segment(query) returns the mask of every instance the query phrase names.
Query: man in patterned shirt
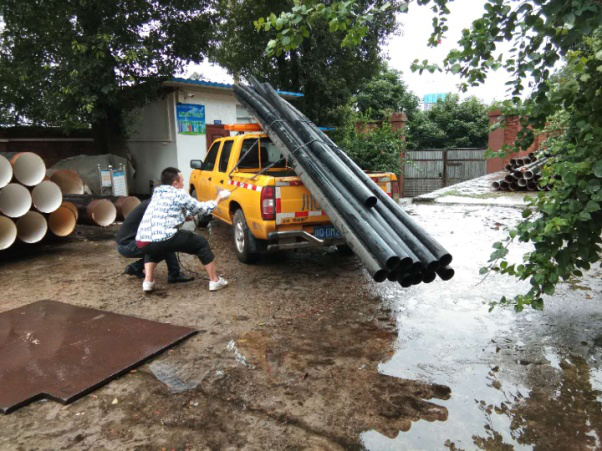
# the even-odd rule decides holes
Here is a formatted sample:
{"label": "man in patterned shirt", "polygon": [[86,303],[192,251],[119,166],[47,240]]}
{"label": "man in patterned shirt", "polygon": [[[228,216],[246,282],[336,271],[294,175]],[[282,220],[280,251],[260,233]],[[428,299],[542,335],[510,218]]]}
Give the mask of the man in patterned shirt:
{"label": "man in patterned shirt", "polygon": [[143,283],[143,291],[149,292],[154,290],[154,270],[167,252],[180,252],[197,255],[206,270],[209,277],[209,291],[215,291],[227,286],[228,282],[223,278],[217,275],[214,262],[214,256],[206,239],[189,231],[180,230],[180,226],[184,223],[187,215],[208,214],[212,212],[220,201],[229,197],[230,192],[226,190],[220,192],[215,201],[201,202],[193,198],[184,191],[184,178],[178,169],[169,167],[161,172],[161,185],[155,188],[151,201],[141,221],[136,237],[136,243],[145,256],[145,279]]}

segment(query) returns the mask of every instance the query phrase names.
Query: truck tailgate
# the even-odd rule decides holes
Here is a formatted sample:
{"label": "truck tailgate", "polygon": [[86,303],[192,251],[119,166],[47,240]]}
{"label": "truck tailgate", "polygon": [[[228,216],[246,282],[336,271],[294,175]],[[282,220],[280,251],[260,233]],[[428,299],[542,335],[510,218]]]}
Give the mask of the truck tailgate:
{"label": "truck tailgate", "polygon": [[[275,179],[276,196],[276,225],[300,224],[301,225],[316,225],[329,224],[330,220],[317,201],[298,178],[295,176],[291,177],[279,177]],[[388,194],[391,195],[391,179],[388,174],[380,173],[367,174]]]}
{"label": "truck tailgate", "polygon": [[276,214],[276,225],[297,224],[307,225],[314,224],[324,224],[329,223],[329,219],[319,204],[303,184],[297,177],[280,177],[275,180]]}

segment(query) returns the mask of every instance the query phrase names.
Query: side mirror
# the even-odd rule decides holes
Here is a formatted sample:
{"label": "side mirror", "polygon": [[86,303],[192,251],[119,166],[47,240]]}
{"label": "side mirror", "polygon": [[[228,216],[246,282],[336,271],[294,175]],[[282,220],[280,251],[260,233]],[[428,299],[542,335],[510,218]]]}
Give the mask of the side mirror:
{"label": "side mirror", "polygon": [[202,160],[191,160],[190,163],[190,167],[193,169],[201,169],[202,165]]}

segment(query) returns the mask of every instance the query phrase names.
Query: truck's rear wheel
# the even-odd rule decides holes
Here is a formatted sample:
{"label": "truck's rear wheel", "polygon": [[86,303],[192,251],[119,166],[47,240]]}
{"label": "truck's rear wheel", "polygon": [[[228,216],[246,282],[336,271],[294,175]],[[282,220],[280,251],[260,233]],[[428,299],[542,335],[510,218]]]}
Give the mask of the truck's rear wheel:
{"label": "truck's rear wheel", "polygon": [[243,211],[240,209],[235,212],[233,219],[234,237],[234,246],[237,257],[242,263],[253,263],[258,261],[260,257],[260,253],[251,252],[251,233],[248,227]]}
{"label": "truck's rear wheel", "polygon": [[[205,215],[201,216],[197,215],[192,216],[196,227],[201,228],[206,228],[213,217],[210,215]],[[191,193],[191,197],[192,197],[197,200],[198,200],[197,194],[195,189],[192,189]]]}

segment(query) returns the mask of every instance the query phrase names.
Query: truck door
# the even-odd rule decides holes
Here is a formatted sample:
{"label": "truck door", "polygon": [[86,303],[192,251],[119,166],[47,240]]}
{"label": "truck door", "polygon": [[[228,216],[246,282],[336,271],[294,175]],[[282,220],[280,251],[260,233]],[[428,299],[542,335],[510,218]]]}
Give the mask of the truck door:
{"label": "truck door", "polygon": [[199,200],[204,201],[215,199],[216,194],[216,190],[214,186],[215,170],[216,163],[219,151],[221,145],[221,141],[215,141],[209,150],[205,159],[201,167],[202,175],[201,177],[198,195]]}
{"label": "truck door", "polygon": [[[223,189],[231,189],[232,185],[229,184],[228,170],[230,166],[230,162],[233,144],[233,140],[228,140],[223,143],[219,159],[213,174],[214,182],[213,186],[215,187],[216,191]],[[213,214],[221,219],[225,220],[226,222],[230,222],[229,213],[229,205],[230,199],[227,199],[219,204],[217,208],[214,210]]]}

